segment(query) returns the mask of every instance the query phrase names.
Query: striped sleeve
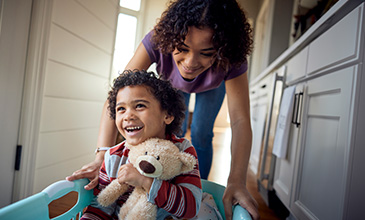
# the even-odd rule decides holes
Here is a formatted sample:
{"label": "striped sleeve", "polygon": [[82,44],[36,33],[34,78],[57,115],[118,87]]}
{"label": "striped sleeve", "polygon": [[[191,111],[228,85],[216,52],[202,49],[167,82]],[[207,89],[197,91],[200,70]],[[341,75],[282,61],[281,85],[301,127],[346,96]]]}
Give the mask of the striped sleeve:
{"label": "striped sleeve", "polygon": [[[197,215],[200,207],[202,196],[202,191],[199,171],[197,164],[194,169],[188,173],[182,174],[169,181],[164,181],[155,179],[150,192],[150,196],[155,198],[149,198],[149,200],[153,199],[154,202],[158,207],[163,209],[175,216],[179,218],[191,218]],[[180,149],[180,150],[193,155],[197,159],[197,155],[195,150],[188,140],[182,138],[180,139],[175,136],[171,139]],[[152,193],[155,189],[157,193]]]}
{"label": "striped sleeve", "polygon": [[94,189],[94,195],[96,195],[108,185],[115,179],[117,178],[118,171],[120,166],[123,164],[125,164],[128,158],[129,149],[128,149],[124,147],[124,143],[121,143],[111,148],[106,152],[104,156],[104,160],[101,167],[99,171],[99,182],[98,186]]}

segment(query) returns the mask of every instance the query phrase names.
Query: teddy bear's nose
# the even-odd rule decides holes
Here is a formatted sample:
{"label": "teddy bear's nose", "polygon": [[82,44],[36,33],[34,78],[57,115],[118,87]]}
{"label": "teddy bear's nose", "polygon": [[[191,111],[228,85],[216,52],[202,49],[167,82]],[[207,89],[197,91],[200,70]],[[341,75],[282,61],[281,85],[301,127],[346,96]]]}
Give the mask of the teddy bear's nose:
{"label": "teddy bear's nose", "polygon": [[144,160],[142,160],[141,162],[140,160],[139,166],[142,171],[146,173],[150,174],[154,173],[156,169],[155,168],[152,164]]}

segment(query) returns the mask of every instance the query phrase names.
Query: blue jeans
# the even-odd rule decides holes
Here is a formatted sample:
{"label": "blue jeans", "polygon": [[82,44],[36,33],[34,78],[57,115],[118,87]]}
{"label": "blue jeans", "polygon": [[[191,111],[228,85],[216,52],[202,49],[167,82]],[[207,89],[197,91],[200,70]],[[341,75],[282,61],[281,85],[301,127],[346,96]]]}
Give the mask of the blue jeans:
{"label": "blue jeans", "polygon": [[[191,128],[191,141],[197,152],[199,162],[199,166],[200,174],[202,179],[207,179],[210,171],[212,162],[213,154],[213,149],[212,140],[214,135],[213,132],[214,123],[223,102],[225,94],[225,85],[223,81],[222,83],[218,88],[204,92],[196,93],[196,97],[194,110],[192,119]],[[185,98],[186,111],[185,114],[185,119],[182,126],[183,137],[187,130],[189,113],[188,106],[189,106],[190,94],[188,93],[182,92]]]}

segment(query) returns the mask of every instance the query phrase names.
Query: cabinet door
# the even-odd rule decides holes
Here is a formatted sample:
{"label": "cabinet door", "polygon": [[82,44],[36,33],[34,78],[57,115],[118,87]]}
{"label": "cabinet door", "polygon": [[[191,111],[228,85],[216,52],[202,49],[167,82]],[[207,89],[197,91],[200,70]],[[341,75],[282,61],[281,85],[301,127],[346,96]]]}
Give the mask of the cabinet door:
{"label": "cabinet door", "polygon": [[[289,209],[291,196],[295,162],[296,162],[296,158],[297,148],[299,144],[299,129],[300,127],[292,123],[290,127],[290,131],[288,141],[287,157],[283,158],[277,158],[276,161],[275,171],[274,178],[274,188],[277,195],[286,207]],[[303,94],[304,84],[296,85],[295,93],[297,97],[294,104],[300,108],[301,110],[303,101],[301,94]]]}
{"label": "cabinet door", "polygon": [[301,130],[301,140],[300,157],[291,207],[291,210],[298,219],[342,219],[343,212],[344,198],[349,152],[349,131],[352,100],[352,90],[354,77],[357,67],[353,66],[307,82],[307,89],[304,106],[303,122]]}

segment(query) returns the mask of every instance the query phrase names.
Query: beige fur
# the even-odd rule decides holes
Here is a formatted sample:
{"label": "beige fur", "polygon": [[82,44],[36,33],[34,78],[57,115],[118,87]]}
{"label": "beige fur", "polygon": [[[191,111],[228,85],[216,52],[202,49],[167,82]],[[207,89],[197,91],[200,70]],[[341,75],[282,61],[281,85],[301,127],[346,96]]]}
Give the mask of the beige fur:
{"label": "beige fur", "polygon": [[[140,144],[135,146],[128,146],[130,149],[129,156],[129,160],[139,171],[143,175],[164,180],[169,180],[182,173],[185,173],[193,170],[196,163],[195,157],[190,154],[184,152],[180,152],[178,148],[171,141],[155,138],[151,138]],[[131,220],[142,219],[151,220],[156,219],[157,210],[157,206],[147,201],[147,192],[141,187],[135,187],[125,204],[120,208],[119,219],[124,219]],[[117,180],[114,180],[99,194],[97,199],[100,204],[104,206],[108,206],[116,200],[128,189],[128,185],[124,184],[119,184]],[[146,169],[147,166],[150,169]]]}

